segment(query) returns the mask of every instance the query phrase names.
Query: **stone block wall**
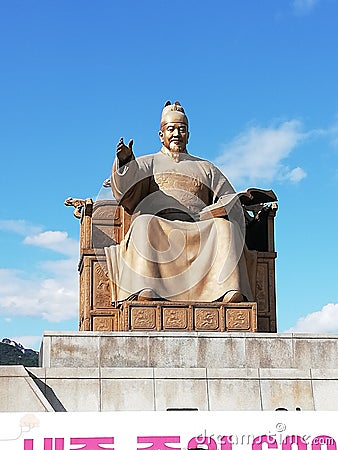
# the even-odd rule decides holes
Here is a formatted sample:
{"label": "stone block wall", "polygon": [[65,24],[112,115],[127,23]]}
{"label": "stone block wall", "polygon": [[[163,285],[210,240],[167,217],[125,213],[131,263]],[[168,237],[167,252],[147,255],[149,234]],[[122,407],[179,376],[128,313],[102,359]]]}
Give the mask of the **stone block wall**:
{"label": "stone block wall", "polygon": [[197,409],[201,411],[236,410],[262,410],[269,411],[281,408],[292,410],[338,410],[338,335],[242,333],[145,332],[45,332],[41,352],[41,368],[25,368],[21,366],[0,367],[0,411],[165,411],[169,409]]}

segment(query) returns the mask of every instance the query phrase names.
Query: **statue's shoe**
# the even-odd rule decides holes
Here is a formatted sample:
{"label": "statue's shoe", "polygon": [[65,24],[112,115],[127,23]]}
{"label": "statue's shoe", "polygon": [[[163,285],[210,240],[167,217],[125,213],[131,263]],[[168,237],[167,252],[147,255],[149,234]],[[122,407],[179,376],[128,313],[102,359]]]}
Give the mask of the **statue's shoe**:
{"label": "statue's shoe", "polygon": [[245,296],[238,291],[228,291],[224,296],[222,300],[222,302],[229,303],[238,303],[246,301],[246,300]]}
{"label": "statue's shoe", "polygon": [[160,299],[160,296],[152,289],[147,288],[142,290],[137,294],[137,300],[140,301],[146,301]]}

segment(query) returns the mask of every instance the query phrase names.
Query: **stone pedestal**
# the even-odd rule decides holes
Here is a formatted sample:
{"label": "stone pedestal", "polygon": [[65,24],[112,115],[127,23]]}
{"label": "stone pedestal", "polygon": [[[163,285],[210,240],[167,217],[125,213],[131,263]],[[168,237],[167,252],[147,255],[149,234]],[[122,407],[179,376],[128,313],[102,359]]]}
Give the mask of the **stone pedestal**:
{"label": "stone pedestal", "polygon": [[113,368],[145,367],[152,368],[238,368],[299,369],[321,369],[325,370],[338,368],[338,335],[284,334],[231,332],[226,333],[200,332],[155,332],[128,331],[130,332],[45,332],[40,353],[42,367],[59,368],[59,367],[92,368],[108,367]]}
{"label": "stone pedestal", "polygon": [[338,335],[315,335],[254,333],[160,332],[45,332],[41,350],[41,368],[0,367],[0,411],[165,411],[169,409],[196,409],[200,411],[235,410],[274,410],[278,408],[322,411],[327,410],[338,410]]}
{"label": "stone pedestal", "polygon": [[338,410],[338,335],[317,335],[250,333],[149,332],[128,332],[73,332],[45,332],[42,347],[42,367],[30,371],[45,385],[47,396],[56,410],[79,411],[114,411],[137,410],[164,411],[171,408],[186,409],[191,408],[203,411],[232,410],[274,410],[278,408],[309,410]]}

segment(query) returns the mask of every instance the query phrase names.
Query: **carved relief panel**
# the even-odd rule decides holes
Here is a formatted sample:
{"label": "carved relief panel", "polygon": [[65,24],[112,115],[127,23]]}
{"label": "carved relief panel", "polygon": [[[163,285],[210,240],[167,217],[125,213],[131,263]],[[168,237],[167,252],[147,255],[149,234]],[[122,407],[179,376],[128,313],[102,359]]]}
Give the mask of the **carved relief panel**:
{"label": "carved relief panel", "polygon": [[130,310],[130,324],[132,330],[156,330],[156,306],[150,307],[144,307],[138,306],[132,307],[131,305]]}
{"label": "carved relief panel", "polygon": [[250,322],[249,311],[243,310],[227,310],[226,319],[227,317],[227,329],[230,330],[249,330],[250,326]]}
{"label": "carved relief panel", "polygon": [[93,294],[92,292],[93,300],[93,305],[94,309],[99,308],[108,308],[112,307],[111,293],[111,289],[109,280],[105,272],[104,267],[102,262],[94,261],[93,260],[92,280],[92,284]]}
{"label": "carved relief panel", "polygon": [[95,331],[119,331],[119,312],[117,311],[113,311],[108,315],[101,315],[93,316],[92,323],[92,330]]}
{"label": "carved relief panel", "polygon": [[268,312],[268,301],[267,303],[268,295],[268,288],[269,290],[268,281],[268,268],[266,263],[257,264],[256,289],[256,294],[255,298],[258,304],[259,311],[264,312]]}
{"label": "carved relief panel", "polygon": [[257,331],[256,314],[256,303],[247,303],[246,306],[248,307],[243,307],[239,304],[235,306],[230,307],[226,309],[226,331]]}
{"label": "carved relief panel", "polygon": [[163,310],[163,330],[182,329],[188,329],[188,309],[186,308],[165,307]]}
{"label": "carved relief panel", "polygon": [[219,330],[220,326],[220,309],[213,308],[209,307],[210,308],[194,308],[194,314],[195,330],[207,330],[214,331]]}

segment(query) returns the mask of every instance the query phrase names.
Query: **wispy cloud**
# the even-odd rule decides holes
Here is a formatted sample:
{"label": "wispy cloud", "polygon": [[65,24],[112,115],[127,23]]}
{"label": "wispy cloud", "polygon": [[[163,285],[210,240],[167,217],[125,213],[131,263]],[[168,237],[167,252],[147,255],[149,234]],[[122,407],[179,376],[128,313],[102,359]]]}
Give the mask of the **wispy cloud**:
{"label": "wispy cloud", "polygon": [[327,303],[320,311],[316,311],[298,319],[296,325],[285,331],[286,332],[291,332],[324,333],[338,333],[338,303]]}
{"label": "wispy cloud", "polygon": [[24,220],[0,220],[0,230],[3,231],[7,231],[15,233],[20,235],[25,236],[38,233],[42,231],[42,227],[34,225]]}
{"label": "wispy cloud", "polygon": [[[66,261],[58,261],[58,269],[50,278],[38,277],[40,278],[27,279],[28,274],[24,272],[13,269],[0,269],[0,307],[3,314],[11,314],[11,316],[24,316],[39,317],[54,322],[69,319],[75,317],[77,313],[78,294],[76,266],[76,261],[64,260]],[[63,270],[60,270],[60,266],[63,266]],[[65,276],[59,276],[61,272]]]}
{"label": "wispy cloud", "polygon": [[328,135],[330,139],[331,143],[334,147],[338,147],[338,118],[337,116],[335,123],[329,127],[328,127],[327,131],[324,131],[324,133]]}
{"label": "wispy cloud", "polygon": [[293,182],[298,182],[300,181],[307,176],[306,172],[300,167],[296,167],[289,172],[287,176],[288,179]]}
{"label": "wispy cloud", "polygon": [[303,15],[308,13],[312,11],[316,5],[317,4],[319,3],[319,0],[293,0],[291,4],[293,9],[295,13],[299,15]]}
{"label": "wispy cloud", "polygon": [[24,243],[40,247],[47,248],[62,254],[73,255],[77,254],[78,248],[78,242],[68,237],[68,235],[66,232],[58,231],[45,231],[37,234],[28,236],[24,239]]}
{"label": "wispy cloud", "polygon": [[39,261],[29,272],[6,268],[0,270],[0,306],[3,315],[39,317],[54,322],[72,318],[77,315],[78,293],[78,276],[77,272],[78,252],[78,244],[76,240],[70,238],[66,232],[60,231],[41,231],[41,228],[28,224],[24,221],[13,221],[1,221],[2,228],[25,236],[22,244],[38,246],[49,249],[63,255],[63,259]]}
{"label": "wispy cloud", "polygon": [[305,170],[300,167],[290,169],[284,162],[296,146],[309,137],[309,133],[304,132],[302,128],[302,124],[299,120],[293,119],[266,128],[255,126],[249,128],[234,138],[231,142],[224,146],[222,154],[215,161],[222,171],[235,183],[245,183],[270,182],[275,179],[297,182],[304,178],[306,174]]}

